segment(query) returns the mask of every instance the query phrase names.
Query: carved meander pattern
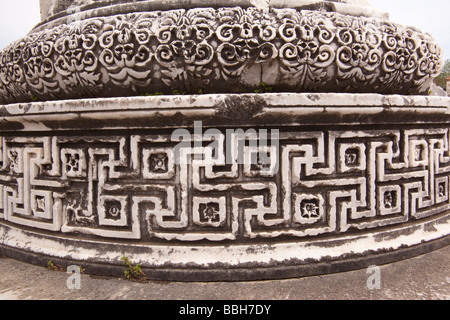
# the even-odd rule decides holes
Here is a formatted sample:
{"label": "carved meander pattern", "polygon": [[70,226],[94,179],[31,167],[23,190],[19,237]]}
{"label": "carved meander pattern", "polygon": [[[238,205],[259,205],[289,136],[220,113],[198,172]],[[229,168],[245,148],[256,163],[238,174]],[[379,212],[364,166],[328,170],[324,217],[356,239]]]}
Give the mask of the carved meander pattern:
{"label": "carved meander pattern", "polygon": [[38,99],[43,100],[148,94],[159,92],[170,93],[174,90],[187,93],[252,92],[263,79],[276,90],[301,92],[310,91],[427,94],[431,78],[437,76],[442,65],[440,49],[429,35],[381,19],[349,16],[331,12],[299,11],[292,9],[272,9],[265,11],[260,8],[215,8],[139,13],[88,19],[30,34],[25,38],[12,44],[0,53],[0,98],[2,103],[26,102]]}
{"label": "carved meander pattern", "polygon": [[[337,235],[355,231],[367,231],[386,226],[392,227],[446,212],[449,208],[449,177],[450,173],[449,132],[447,128],[418,129],[355,131],[280,132],[278,145],[256,146],[248,141],[243,148],[231,148],[232,163],[225,164],[225,135],[219,137],[218,151],[214,155],[210,148],[192,146],[177,148],[169,135],[79,136],[16,137],[4,136],[0,140],[0,221],[68,235],[75,233],[99,238],[136,239],[144,242],[167,241],[229,241],[238,242],[264,238],[300,239],[329,234]],[[262,157],[267,160],[252,164],[238,164],[239,155],[246,159]],[[186,161],[176,162],[177,155]]]}

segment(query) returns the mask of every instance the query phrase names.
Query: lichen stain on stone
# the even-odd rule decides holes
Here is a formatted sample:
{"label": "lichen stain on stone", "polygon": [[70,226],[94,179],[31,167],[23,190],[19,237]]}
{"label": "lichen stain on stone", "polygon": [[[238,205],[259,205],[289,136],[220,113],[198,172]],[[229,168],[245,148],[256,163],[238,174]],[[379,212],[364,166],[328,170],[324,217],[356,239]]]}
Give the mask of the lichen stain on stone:
{"label": "lichen stain on stone", "polygon": [[17,121],[9,121],[5,119],[1,119],[2,123],[1,125],[1,129],[5,131],[20,131],[25,129],[25,128],[24,124]]}
{"label": "lichen stain on stone", "polygon": [[377,242],[384,242],[397,239],[403,236],[410,236],[414,234],[418,229],[420,227],[415,226],[407,229],[403,229],[392,231],[388,233],[384,233],[376,234],[373,237],[374,241]]}
{"label": "lichen stain on stone", "polygon": [[258,114],[262,112],[264,108],[267,104],[266,100],[261,97],[255,96],[246,96],[230,95],[224,99],[223,103],[217,106],[216,107],[216,115],[220,117],[226,118],[231,120],[240,121],[250,120]]}
{"label": "lichen stain on stone", "polygon": [[308,96],[307,94],[307,98],[312,101],[315,102],[316,102],[320,100],[320,96],[317,94],[309,94]]}
{"label": "lichen stain on stone", "polygon": [[436,232],[439,230],[435,227],[436,226],[432,224],[428,224],[424,226],[424,231],[427,232]]}
{"label": "lichen stain on stone", "polygon": [[258,245],[254,246],[250,246],[246,249],[246,253],[249,254],[266,254],[274,250],[268,246]]}
{"label": "lichen stain on stone", "polygon": [[334,248],[343,246],[348,245],[361,239],[361,237],[356,237],[358,238],[350,239],[344,239],[340,240],[326,241],[324,242],[318,241],[304,244],[306,248]]}

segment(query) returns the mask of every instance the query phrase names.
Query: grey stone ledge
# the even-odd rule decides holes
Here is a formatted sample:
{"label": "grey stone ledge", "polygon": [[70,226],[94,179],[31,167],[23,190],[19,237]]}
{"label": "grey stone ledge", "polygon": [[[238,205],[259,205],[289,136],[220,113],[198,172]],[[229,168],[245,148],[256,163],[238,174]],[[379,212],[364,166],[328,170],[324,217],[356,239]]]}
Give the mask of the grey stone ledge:
{"label": "grey stone ledge", "polygon": [[346,108],[358,108],[357,112],[373,112],[373,108],[383,108],[387,107],[408,108],[426,112],[437,108],[442,111],[449,108],[450,98],[437,96],[414,96],[367,94],[327,93],[268,93],[254,94],[215,94],[193,95],[171,95],[107,98],[102,98],[21,103],[0,106],[0,111],[3,115],[8,114],[9,116],[79,112],[107,112],[119,110],[146,110],[150,109],[161,110],[188,109],[193,110],[212,109],[224,102],[227,98],[247,100],[264,100],[266,108],[279,108],[281,113],[287,108],[291,111],[290,107],[296,106],[300,114],[313,108],[334,108],[338,111],[346,112]]}
{"label": "grey stone ledge", "polygon": [[[414,96],[367,94],[321,93],[267,93],[263,94],[224,94],[178,95],[86,99],[23,103],[0,106],[0,122],[3,131],[17,130],[18,127],[7,127],[13,123],[18,123],[21,131],[43,131],[59,129],[106,129],[121,128],[125,129],[140,128],[171,128],[180,126],[182,123],[173,120],[183,117],[185,126],[191,126],[195,120],[206,120],[205,125],[223,125],[228,126],[233,123],[240,125],[294,125],[298,123],[317,125],[329,123],[340,124],[350,123],[355,124],[355,120],[345,120],[346,116],[352,118],[358,116],[359,123],[364,123],[363,117],[369,118],[368,122],[382,122],[406,119],[399,122],[426,121],[428,115],[432,117],[432,122],[449,120],[450,116],[450,98],[435,96]],[[58,127],[49,124],[50,122],[58,123]],[[84,124],[80,127],[74,125],[74,123]],[[73,125],[67,127],[64,122]],[[378,115],[378,120],[371,118]],[[103,124],[98,126],[100,120]],[[405,115],[411,115],[405,119]],[[412,114],[415,118],[411,119]],[[326,120],[327,115],[330,119]]]}

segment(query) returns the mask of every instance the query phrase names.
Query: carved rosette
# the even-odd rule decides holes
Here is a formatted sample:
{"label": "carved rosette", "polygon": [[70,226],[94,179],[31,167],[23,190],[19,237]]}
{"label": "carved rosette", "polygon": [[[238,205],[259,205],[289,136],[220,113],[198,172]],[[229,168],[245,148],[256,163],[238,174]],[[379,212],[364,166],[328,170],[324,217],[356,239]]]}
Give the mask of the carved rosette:
{"label": "carved rosette", "polygon": [[254,92],[262,82],[279,92],[335,92],[401,94],[427,94],[433,78],[439,74],[442,65],[441,50],[428,34],[378,18],[359,17],[329,12],[288,9],[232,8],[204,8],[134,13],[92,18],[56,26],[50,29],[31,33],[25,38],[10,45],[0,53],[0,102],[5,104],[38,100],[54,100],[74,98],[124,96],[160,93],[227,93]]}

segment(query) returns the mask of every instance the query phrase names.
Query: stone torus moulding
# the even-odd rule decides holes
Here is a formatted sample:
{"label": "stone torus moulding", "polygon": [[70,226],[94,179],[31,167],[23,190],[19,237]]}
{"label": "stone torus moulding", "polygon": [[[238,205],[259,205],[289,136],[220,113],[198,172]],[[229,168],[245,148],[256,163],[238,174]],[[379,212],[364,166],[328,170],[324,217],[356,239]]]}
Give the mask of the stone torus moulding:
{"label": "stone torus moulding", "polygon": [[[129,96],[147,94],[180,92],[187,93],[253,93],[262,81],[276,91],[287,92],[337,92],[427,94],[433,78],[438,75],[442,64],[440,49],[431,37],[411,27],[401,26],[383,18],[341,14],[356,6],[345,1],[289,1],[300,9],[285,8],[286,4],[276,7],[281,1],[272,1],[271,6],[231,6],[233,1],[220,1],[213,7],[199,7],[188,9],[173,8],[176,1],[164,5],[159,1],[56,1],[52,10],[65,9],[67,16],[50,18],[24,38],[12,44],[0,53],[0,92],[3,103],[94,97]],[[156,11],[155,2],[161,4]]]}
{"label": "stone torus moulding", "polygon": [[275,279],[337,272],[387,263],[418,255],[450,244],[450,128],[449,97],[428,96],[433,78],[439,74],[442,65],[440,49],[430,36],[411,27],[397,25],[364,1],[156,1],[78,1],[42,0],[42,22],[27,35],[0,52],[0,164],[0,253],[36,264],[56,263],[81,265],[89,273],[123,275],[123,256],[142,267],[149,277],[157,279],[199,281]]}

